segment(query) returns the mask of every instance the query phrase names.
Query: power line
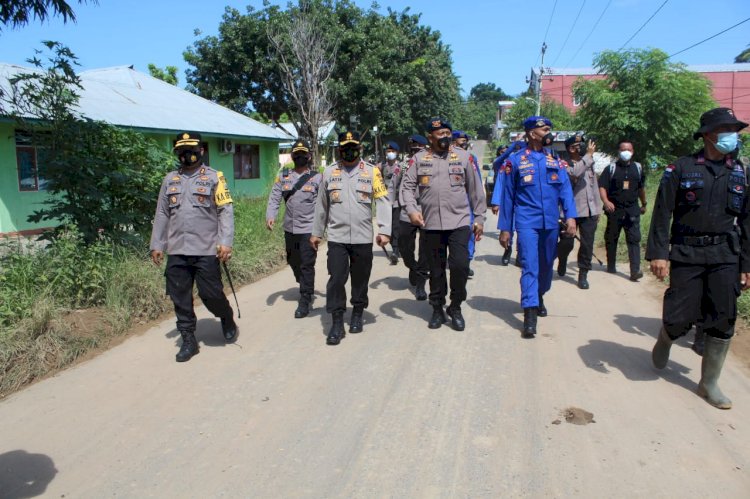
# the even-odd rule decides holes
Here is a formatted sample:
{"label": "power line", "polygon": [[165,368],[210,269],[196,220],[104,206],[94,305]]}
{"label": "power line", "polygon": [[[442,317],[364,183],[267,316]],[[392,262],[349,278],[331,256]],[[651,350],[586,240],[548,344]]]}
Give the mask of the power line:
{"label": "power line", "polygon": [[565,67],[569,67],[570,64],[575,58],[593,33],[606,12],[610,6],[613,0],[609,0],[607,4],[594,24],[591,30],[573,55],[565,66]]}
{"label": "power line", "polygon": [[[550,16],[543,40],[543,46],[545,45],[547,36],[553,19],[557,3],[557,0],[555,0]],[[536,66],[537,62],[539,62],[539,58],[541,57],[541,51],[537,59],[534,64],[533,66]]]}
{"label": "power line", "polygon": [[750,16],[742,21],[724,30],[713,35],[690,46],[675,53],[671,54],[668,58],[671,58],[684,52],[697,46],[718,36],[750,20]]}
{"label": "power line", "polygon": [[573,32],[579,18],[586,3],[586,0],[583,0],[580,8],[574,20],[573,24],[568,33],[556,58],[551,65],[554,67],[556,63],[560,56],[563,52],[572,33]]}
{"label": "power line", "polygon": [[647,20],[639,27],[636,31],[618,50],[619,51],[625,47],[658,13],[666,4],[670,0],[665,0]]}

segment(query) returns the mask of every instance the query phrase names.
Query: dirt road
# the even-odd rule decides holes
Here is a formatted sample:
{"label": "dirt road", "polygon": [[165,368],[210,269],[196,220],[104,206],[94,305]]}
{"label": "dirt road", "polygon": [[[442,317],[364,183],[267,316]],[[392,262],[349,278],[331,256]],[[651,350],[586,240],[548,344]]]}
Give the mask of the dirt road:
{"label": "dirt road", "polygon": [[[403,266],[391,267],[377,250],[364,334],[348,335],[337,348],[324,345],[329,321],[319,294],[312,318],[292,319],[297,295],[291,271],[285,270],[240,290],[241,334],[237,345],[224,346],[218,323],[199,308],[201,353],[187,364],[174,363],[178,339],[171,319],[99,356],[0,402],[0,497],[257,497],[750,497],[750,380],[733,358],[725,368],[721,386],[736,404],[730,412],[717,410],[695,395],[701,360],[683,343],[676,345],[668,369],[659,373],[650,365],[650,350],[659,327],[661,289],[652,282],[632,283],[622,274],[590,273],[591,290],[581,292],[575,285],[574,267],[564,279],[556,278],[546,302],[551,315],[541,319],[538,338],[522,340],[517,267],[501,267],[493,216],[487,238],[479,244],[465,312],[467,331],[427,330],[429,306],[412,298]],[[325,290],[325,249],[319,257],[316,289]],[[566,415],[584,423],[587,415],[570,407],[592,413],[593,422],[579,425],[566,421]]]}

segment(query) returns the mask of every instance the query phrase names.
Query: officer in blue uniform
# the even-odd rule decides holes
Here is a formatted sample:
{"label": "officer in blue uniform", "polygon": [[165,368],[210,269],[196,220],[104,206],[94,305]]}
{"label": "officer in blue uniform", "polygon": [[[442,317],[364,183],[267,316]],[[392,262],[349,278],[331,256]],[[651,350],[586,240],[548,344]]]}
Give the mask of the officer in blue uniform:
{"label": "officer in blue uniform", "polygon": [[[454,145],[468,151],[470,143],[468,134],[462,130],[452,131],[452,137]],[[470,159],[477,174],[479,183],[482,184],[482,176],[477,157],[473,153],[469,153]],[[470,234],[468,249],[469,249],[469,262],[473,261],[476,246],[475,242],[474,235]],[[470,211],[470,222],[473,227],[474,219],[474,215]],[[470,278],[474,276],[474,271],[469,267],[469,276]]]}
{"label": "officer in blue uniform", "polygon": [[[511,155],[519,151],[528,147],[528,145],[525,140],[516,140],[504,149],[496,158],[493,162],[493,168],[495,171],[495,182],[491,202],[493,214],[499,214],[499,208],[503,193],[505,163]],[[511,235],[508,246],[505,250],[500,263],[504,266],[508,265],[512,256],[513,233],[514,229],[511,226]],[[520,257],[517,244],[516,266],[520,266]],[[499,217],[498,220],[498,229],[500,229],[499,224]]]}
{"label": "officer in blue uniform", "polygon": [[533,338],[536,333],[537,316],[545,317],[547,313],[542,297],[551,287],[554,261],[556,257],[559,219],[561,207],[566,221],[566,233],[572,236],[576,233],[576,209],[571,185],[565,166],[548,147],[553,141],[551,120],[541,116],[532,116],[524,121],[528,146],[510,156],[505,165],[503,195],[500,205],[500,244],[508,249],[513,223],[516,229],[521,255],[521,304],[524,310],[523,338]]}

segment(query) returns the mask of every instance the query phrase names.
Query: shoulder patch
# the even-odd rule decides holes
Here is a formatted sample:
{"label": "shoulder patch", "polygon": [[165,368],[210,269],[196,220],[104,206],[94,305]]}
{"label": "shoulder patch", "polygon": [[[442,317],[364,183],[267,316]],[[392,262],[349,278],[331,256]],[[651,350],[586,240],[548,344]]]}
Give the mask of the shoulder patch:
{"label": "shoulder patch", "polygon": [[218,180],[215,193],[215,204],[218,206],[223,206],[227,204],[231,204],[233,201],[227,183],[226,179],[221,171],[216,172]]}
{"label": "shoulder patch", "polygon": [[383,181],[382,175],[379,169],[373,167],[373,186],[372,190],[374,199],[378,199],[383,197],[387,195],[388,191]]}

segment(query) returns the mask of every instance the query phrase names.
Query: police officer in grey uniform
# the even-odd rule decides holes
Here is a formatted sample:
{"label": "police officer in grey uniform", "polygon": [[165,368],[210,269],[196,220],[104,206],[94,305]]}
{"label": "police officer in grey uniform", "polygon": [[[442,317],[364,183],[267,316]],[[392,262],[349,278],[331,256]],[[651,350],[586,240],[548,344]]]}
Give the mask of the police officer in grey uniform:
{"label": "police officer in grey uniform", "polygon": [[[450,305],[446,311],[451,318],[452,327],[459,332],[465,329],[465,322],[459,306],[467,297],[466,287],[469,271],[469,238],[472,233],[477,241],[482,237],[486,202],[484,189],[476,174],[468,152],[452,145],[452,128],[449,122],[442,118],[432,118],[426,126],[431,149],[418,152],[412,159],[401,183],[401,199],[413,224],[423,226],[426,231],[426,242],[430,265],[430,302],[433,307],[433,314],[427,327],[437,330],[446,320],[443,309],[447,293],[446,263],[450,264]],[[470,209],[475,218],[474,225],[470,225]],[[417,204],[418,195],[421,212]]]}
{"label": "police officer in grey uniform", "polygon": [[345,335],[343,317],[346,307],[346,282],[351,274],[351,303],[353,307],[350,322],[350,333],[360,333],[363,329],[363,311],[368,305],[368,289],[373,257],[372,246],[373,235],[372,216],[372,205],[375,204],[378,227],[377,244],[383,248],[389,243],[391,230],[391,204],[386,186],[379,169],[361,159],[361,144],[358,132],[345,132],[339,135],[339,161],[325,169],[320,187],[321,191],[317,199],[313,230],[310,243],[316,251],[326,230],[328,234],[327,266],[330,277],[327,285],[326,302],[326,311],[332,315],[332,324],[327,339],[327,345],[338,345]]}
{"label": "police officer in grey uniform", "polygon": [[389,141],[386,146],[385,152],[386,160],[381,166],[381,172],[387,187],[392,204],[392,227],[393,227],[391,239],[392,252],[390,258],[392,265],[397,265],[400,254],[399,239],[399,231],[395,228],[401,211],[401,207],[398,201],[397,184],[399,180],[402,166],[398,159],[400,149],[398,145],[395,141]]}
{"label": "police officer in grey uniform", "polygon": [[[410,154],[399,173],[394,180],[394,189],[395,195],[399,196],[399,216],[393,220],[394,232],[398,231],[400,250],[403,261],[409,270],[409,283],[415,287],[415,296],[418,301],[423,301],[427,299],[425,285],[429,276],[429,262],[425,239],[425,232],[420,225],[412,224],[400,198],[400,187],[403,176],[410,163],[411,159],[418,152],[427,146],[427,139],[420,135],[411,135],[409,139],[409,150]],[[419,236],[419,249],[416,253],[417,235]],[[419,209],[419,201],[417,197],[417,209]]]}
{"label": "police officer in grey uniform", "polygon": [[223,291],[220,270],[220,262],[225,263],[231,258],[234,230],[232,199],[223,173],[202,164],[201,136],[196,133],[179,133],[173,150],[180,160],[180,168],[167,174],[162,184],[156,210],[150,245],[152,261],[157,265],[161,264],[165,250],[168,254],[165,273],[167,294],[172,298],[177,319],[177,328],[183,340],[182,345],[176,356],[176,362],[186,362],[200,351],[195,337],[196,319],[193,306],[193,283],[197,284],[198,293],[208,310],[221,320],[223,335],[227,342],[236,341],[237,327],[233,319],[233,311]]}
{"label": "police officer in grey uniform", "polygon": [[296,280],[300,286],[300,296],[297,308],[294,313],[295,318],[305,318],[309,313],[314,291],[316,253],[308,242],[312,232],[315,203],[323,176],[312,168],[312,157],[307,141],[299,140],[292,146],[293,170],[282,169],[275,181],[269,196],[266,215],[266,227],[272,231],[282,198],[286,204],[283,226],[285,238],[286,259],[293,271]]}

